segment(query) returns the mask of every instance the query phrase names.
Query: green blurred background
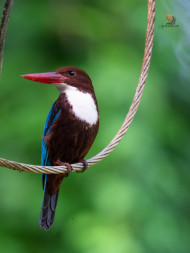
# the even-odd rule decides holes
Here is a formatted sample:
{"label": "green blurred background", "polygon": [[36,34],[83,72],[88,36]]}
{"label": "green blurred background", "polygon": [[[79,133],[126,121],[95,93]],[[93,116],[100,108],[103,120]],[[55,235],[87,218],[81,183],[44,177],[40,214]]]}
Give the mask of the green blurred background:
{"label": "green blurred background", "polygon": [[[43,193],[40,174],[22,173],[4,168],[0,170],[0,242],[1,252],[12,253],[32,252],[103,253],[190,253],[190,199],[189,195],[190,175],[190,131],[190,80],[189,76],[190,64],[190,38],[189,21],[190,2],[175,0],[157,0],[154,46],[150,70],[144,94],[137,114],[127,134],[113,153],[103,161],[92,167],[84,174],[74,173],[62,183],[54,225],[48,233],[39,229],[39,218]],[[21,74],[53,71],[59,67],[71,65],[83,68],[92,78],[98,100],[100,115],[100,130],[89,156],[94,155],[105,147],[116,133],[125,117],[133,98],[140,72],[144,49],[147,11],[147,0],[131,0],[106,1],[98,0],[36,0],[30,1],[16,0],[13,7],[8,28],[0,87],[0,157],[32,164],[40,164],[41,138],[45,120],[52,103],[56,100],[58,93],[56,89],[48,85],[30,82],[21,78]],[[178,28],[162,28],[167,14],[175,15]],[[4,1],[0,0],[0,9],[2,13]]]}

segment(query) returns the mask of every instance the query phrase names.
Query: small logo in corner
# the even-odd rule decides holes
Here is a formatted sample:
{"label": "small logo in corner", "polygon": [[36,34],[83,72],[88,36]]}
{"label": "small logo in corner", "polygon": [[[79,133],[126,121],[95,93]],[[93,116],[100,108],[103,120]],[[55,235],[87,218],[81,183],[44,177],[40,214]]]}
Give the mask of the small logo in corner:
{"label": "small logo in corner", "polygon": [[176,20],[175,16],[171,15],[172,14],[167,14],[165,18],[166,24],[161,26],[162,27],[179,27],[179,25],[176,25]]}

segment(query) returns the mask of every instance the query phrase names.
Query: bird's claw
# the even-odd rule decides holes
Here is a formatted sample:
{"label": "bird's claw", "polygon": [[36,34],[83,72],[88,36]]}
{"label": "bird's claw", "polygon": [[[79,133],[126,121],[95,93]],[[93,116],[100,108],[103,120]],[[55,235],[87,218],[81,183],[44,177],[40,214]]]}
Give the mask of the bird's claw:
{"label": "bird's claw", "polygon": [[67,167],[67,171],[64,175],[64,177],[67,177],[70,173],[70,171],[71,173],[73,169],[71,165],[71,164],[64,162],[60,162],[62,161],[58,160],[54,163],[56,163],[56,165],[61,166],[66,166]]}
{"label": "bird's claw", "polygon": [[87,160],[81,159],[78,161],[83,164],[83,167],[81,171],[77,171],[77,173],[81,173],[87,170],[88,166],[88,163],[85,161]]}

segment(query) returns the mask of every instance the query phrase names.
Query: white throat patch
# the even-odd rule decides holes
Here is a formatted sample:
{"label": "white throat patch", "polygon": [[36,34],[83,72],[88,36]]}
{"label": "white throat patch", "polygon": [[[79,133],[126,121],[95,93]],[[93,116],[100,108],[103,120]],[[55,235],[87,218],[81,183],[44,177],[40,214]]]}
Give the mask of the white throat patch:
{"label": "white throat patch", "polygon": [[84,121],[89,124],[91,125],[96,124],[96,123],[98,119],[98,113],[96,105],[92,97],[89,93],[84,93],[80,91],[76,88],[66,84],[62,84],[62,88],[61,90],[59,85],[59,90],[62,94],[64,92],[66,95],[70,104],[73,108],[73,112],[76,117],[82,121]]}

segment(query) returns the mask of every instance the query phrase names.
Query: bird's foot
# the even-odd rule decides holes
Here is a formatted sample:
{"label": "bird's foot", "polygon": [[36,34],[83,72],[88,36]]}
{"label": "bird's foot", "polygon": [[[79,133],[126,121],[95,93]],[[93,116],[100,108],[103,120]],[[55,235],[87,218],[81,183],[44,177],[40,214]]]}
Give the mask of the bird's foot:
{"label": "bird's foot", "polygon": [[88,166],[88,163],[85,161],[87,160],[81,159],[78,161],[83,164],[83,167],[81,171],[77,171],[77,173],[81,173],[87,170]]}
{"label": "bird's foot", "polygon": [[64,175],[64,177],[67,177],[73,169],[71,165],[71,164],[64,162],[59,161],[61,160],[57,160],[55,163],[56,165],[61,166],[66,166],[67,167],[67,171]]}

